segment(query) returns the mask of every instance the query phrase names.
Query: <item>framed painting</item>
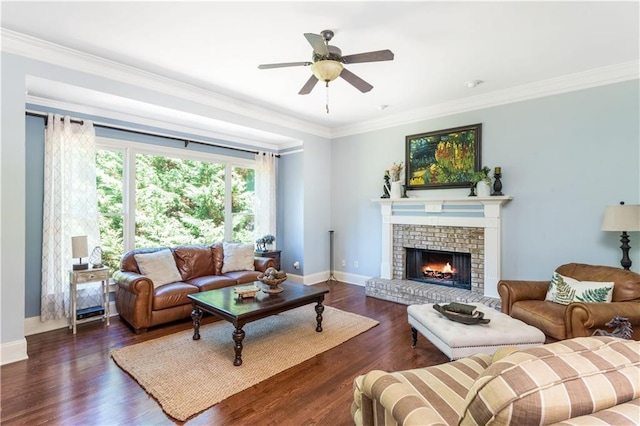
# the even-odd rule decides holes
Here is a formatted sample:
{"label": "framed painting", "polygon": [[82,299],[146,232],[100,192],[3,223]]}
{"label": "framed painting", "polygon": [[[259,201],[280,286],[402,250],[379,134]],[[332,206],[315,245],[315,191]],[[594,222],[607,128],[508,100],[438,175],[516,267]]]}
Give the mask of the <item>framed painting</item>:
{"label": "framed painting", "polygon": [[473,174],[480,170],[481,160],[481,123],[460,127],[406,136],[406,188],[416,190],[425,189],[469,187]]}

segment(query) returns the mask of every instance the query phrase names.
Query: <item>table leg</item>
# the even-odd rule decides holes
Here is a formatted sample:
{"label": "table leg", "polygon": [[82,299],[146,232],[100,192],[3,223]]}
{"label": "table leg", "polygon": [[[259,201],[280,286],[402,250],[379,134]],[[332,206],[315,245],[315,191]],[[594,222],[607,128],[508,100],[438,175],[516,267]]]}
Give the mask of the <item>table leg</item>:
{"label": "table leg", "polygon": [[106,320],[106,325],[110,327],[110,301],[109,282],[107,281],[103,281],[104,286],[105,302],[104,306],[105,310]]}
{"label": "table leg", "polygon": [[237,326],[232,335],[233,339],[235,343],[235,358],[233,364],[235,366],[239,366],[242,364],[242,360],[241,355],[243,347],[242,342],[245,336],[245,332],[243,331],[241,326]]}
{"label": "table leg", "polygon": [[322,326],[322,318],[323,320],[322,314],[324,310],[324,305],[323,307],[322,301],[318,301],[317,305],[315,306],[315,310],[317,314],[316,318],[317,322],[316,332],[321,332],[323,331]]}
{"label": "table leg", "polygon": [[418,333],[417,329],[413,327],[411,327],[412,339],[412,343],[411,347],[413,348],[417,345],[417,341]]}
{"label": "table leg", "polygon": [[193,322],[194,332],[193,336],[193,340],[199,340],[200,338],[199,327],[200,329],[200,321],[203,315],[203,311],[198,307],[194,305],[194,309],[192,311],[191,315]]}

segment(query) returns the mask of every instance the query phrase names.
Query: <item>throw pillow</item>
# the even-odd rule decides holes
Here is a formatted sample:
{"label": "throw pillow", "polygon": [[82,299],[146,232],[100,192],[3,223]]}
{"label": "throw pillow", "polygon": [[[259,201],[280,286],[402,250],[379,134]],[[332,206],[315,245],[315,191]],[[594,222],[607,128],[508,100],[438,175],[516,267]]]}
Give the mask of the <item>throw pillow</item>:
{"label": "throw pillow", "polygon": [[574,302],[597,303],[606,303],[611,302],[614,284],[613,282],[602,282],[580,281],[573,278],[564,276],[555,271],[551,279],[545,300],[565,305]]}
{"label": "throw pillow", "polygon": [[223,242],[223,248],[224,258],[221,272],[224,273],[234,271],[240,271],[247,270],[251,271],[255,270],[254,265],[254,248],[253,244],[235,243]]}
{"label": "throw pillow", "polygon": [[135,254],[135,258],[141,273],[151,279],[155,288],[159,286],[174,282],[181,281],[182,278],[178,270],[171,250],[167,249],[163,249],[155,252]]}

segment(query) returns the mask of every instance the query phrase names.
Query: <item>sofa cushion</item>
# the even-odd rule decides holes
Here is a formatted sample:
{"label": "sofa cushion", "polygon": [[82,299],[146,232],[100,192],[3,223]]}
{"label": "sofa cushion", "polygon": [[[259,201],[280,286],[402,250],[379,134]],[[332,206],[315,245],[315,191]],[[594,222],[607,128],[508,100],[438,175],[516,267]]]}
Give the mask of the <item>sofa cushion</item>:
{"label": "sofa cushion", "polygon": [[238,282],[234,279],[223,275],[209,275],[207,276],[196,277],[186,281],[186,282],[195,286],[198,287],[199,291],[206,291],[235,285]]}
{"label": "sofa cushion", "polygon": [[[375,396],[372,400],[376,405],[381,402],[384,406],[385,401],[393,401],[392,406],[385,405],[384,409],[394,412],[394,417],[403,419],[399,424],[420,424],[420,414],[427,407],[440,417],[438,424],[456,424],[465,409],[465,397],[475,381],[491,362],[491,356],[484,354],[477,354],[470,357],[457,360],[453,362],[417,369],[388,373],[374,370],[364,376],[361,383],[357,383],[365,394]],[[369,413],[362,412],[363,417],[368,417]],[[378,411],[379,407],[375,407],[373,411]]]}
{"label": "sofa cushion", "polygon": [[236,281],[237,284],[242,284],[249,283],[257,281],[257,277],[262,273],[258,271],[234,271],[225,273],[225,277],[226,276]]}
{"label": "sofa cushion", "polygon": [[230,271],[243,271],[245,270],[254,271],[254,248],[252,244],[236,243],[224,242],[223,245],[224,259],[221,271],[223,274]]}
{"label": "sofa cushion", "polygon": [[561,275],[557,272],[554,272],[547,292],[545,300],[566,305],[573,302],[596,303],[606,303],[611,302],[614,286],[614,282],[586,281],[580,281],[573,278]]}
{"label": "sofa cushion", "polygon": [[214,266],[214,275],[222,275],[222,268],[224,259],[223,244],[220,242],[211,245],[211,249],[213,258]]}
{"label": "sofa cushion", "polygon": [[558,340],[567,339],[565,327],[565,314],[567,306],[560,304],[542,300],[524,300],[515,302],[512,306],[510,316],[520,320],[543,331],[546,335]]}
{"label": "sofa cushion", "polygon": [[155,288],[153,294],[153,303],[152,310],[155,311],[170,308],[181,305],[191,304],[191,300],[186,296],[189,294],[198,293],[199,289],[195,286],[184,282],[174,282]]}
{"label": "sofa cushion", "polygon": [[211,246],[205,245],[186,245],[180,246],[173,249],[176,265],[181,275],[183,281],[187,281],[195,277],[215,275],[215,270]]}
{"label": "sofa cushion", "polygon": [[165,249],[150,253],[138,253],[134,255],[141,273],[151,279],[155,288],[173,282],[181,281],[182,278],[177,268],[172,252],[168,249]]}
{"label": "sofa cushion", "polygon": [[640,342],[607,337],[586,337],[567,340],[516,352],[494,363],[481,374],[471,388],[466,398],[466,409],[460,424],[485,425],[490,424],[549,424],[607,409],[640,397],[640,387],[636,384],[640,373]]}

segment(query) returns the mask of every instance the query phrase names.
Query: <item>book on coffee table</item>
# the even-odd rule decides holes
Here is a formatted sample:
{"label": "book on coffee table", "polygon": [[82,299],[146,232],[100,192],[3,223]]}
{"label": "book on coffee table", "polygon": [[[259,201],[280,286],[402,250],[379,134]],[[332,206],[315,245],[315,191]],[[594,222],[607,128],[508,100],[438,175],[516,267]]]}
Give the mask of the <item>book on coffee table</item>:
{"label": "book on coffee table", "polygon": [[472,305],[455,302],[450,303],[441,307],[445,310],[456,313],[463,314],[471,316],[475,315],[478,311],[476,306]]}

